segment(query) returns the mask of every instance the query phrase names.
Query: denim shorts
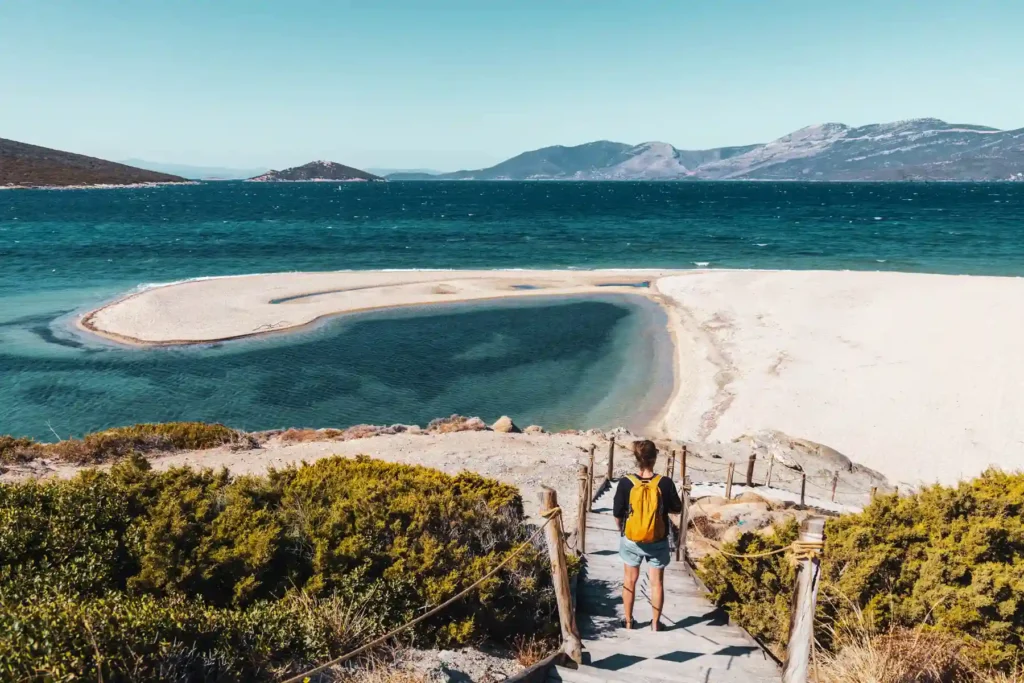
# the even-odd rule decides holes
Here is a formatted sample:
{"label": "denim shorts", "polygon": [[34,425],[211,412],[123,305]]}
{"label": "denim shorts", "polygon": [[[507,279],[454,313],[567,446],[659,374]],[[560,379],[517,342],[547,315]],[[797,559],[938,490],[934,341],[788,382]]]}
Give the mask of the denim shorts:
{"label": "denim shorts", "polygon": [[626,565],[633,567],[639,567],[646,558],[651,568],[665,568],[670,562],[670,551],[668,539],[649,543],[637,543],[622,536],[620,541],[619,556]]}

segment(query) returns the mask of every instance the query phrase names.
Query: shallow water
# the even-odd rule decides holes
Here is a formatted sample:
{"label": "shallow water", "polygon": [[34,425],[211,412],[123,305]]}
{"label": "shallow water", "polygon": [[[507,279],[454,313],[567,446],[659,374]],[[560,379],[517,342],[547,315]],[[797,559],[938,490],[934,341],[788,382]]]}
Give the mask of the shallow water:
{"label": "shallow water", "polygon": [[551,429],[582,425],[607,426],[624,420],[635,428],[653,416],[671,388],[671,359],[665,349],[664,316],[651,304],[623,296],[577,301],[536,301],[377,312],[338,317],[305,331],[252,340],[194,347],[133,349],[97,345],[59,329],[38,353],[0,352],[1,432],[51,439],[133,422],[184,420],[217,421],[248,430],[295,426],[341,426],[400,422],[420,424],[454,412],[492,420],[507,412],[522,424],[539,423]]}
{"label": "shallow water", "polygon": [[[439,315],[386,314],[337,320],[302,335],[191,349],[127,350],[98,345],[66,332],[67,317],[146,283],[254,272],[386,268],[497,268],[726,267],[854,269],[1024,275],[1024,184],[578,183],[281,184],[208,183],[196,186],[122,190],[0,192],[0,432],[52,437],[50,426],[63,436],[109,425],[156,419],[215,419],[248,428],[297,425],[340,426],[357,422],[421,422],[457,411],[493,418],[502,413],[549,426],[589,426],[641,419],[666,391],[665,371],[637,365],[645,344],[664,344],[652,311],[611,298],[572,305],[469,306]],[[612,377],[630,378],[634,387],[610,381]]]}

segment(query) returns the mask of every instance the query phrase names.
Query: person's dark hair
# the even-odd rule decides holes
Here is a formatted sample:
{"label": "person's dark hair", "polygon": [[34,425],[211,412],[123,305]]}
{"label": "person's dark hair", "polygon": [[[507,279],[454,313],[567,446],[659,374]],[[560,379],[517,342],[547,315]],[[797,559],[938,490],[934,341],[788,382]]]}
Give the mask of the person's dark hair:
{"label": "person's dark hair", "polygon": [[653,469],[658,455],[658,450],[655,444],[649,440],[642,440],[632,442],[632,449],[636,460],[637,466],[641,469]]}

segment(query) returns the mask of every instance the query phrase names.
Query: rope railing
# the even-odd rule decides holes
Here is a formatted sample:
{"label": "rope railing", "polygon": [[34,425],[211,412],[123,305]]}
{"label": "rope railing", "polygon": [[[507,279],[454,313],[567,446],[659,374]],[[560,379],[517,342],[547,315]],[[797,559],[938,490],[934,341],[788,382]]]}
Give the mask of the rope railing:
{"label": "rope railing", "polygon": [[285,679],[279,683],[301,683],[307,679],[332,667],[343,663],[383,643],[429,618],[436,615],[467,595],[497,573],[530,546],[545,529],[551,521],[561,514],[561,507],[556,507],[539,512],[545,520],[533,533],[530,538],[521,544],[500,563],[475,582],[455,595],[424,614],[419,616],[364,645],[301,674]]}
{"label": "rope railing", "polygon": [[[809,476],[789,476],[783,466],[777,467],[773,466],[779,461],[770,462],[758,458],[750,470],[752,474],[751,478],[755,485],[766,485],[770,475],[771,486],[778,484],[799,485],[803,483],[819,491],[831,495],[833,491],[833,483],[835,483],[834,495],[855,496],[871,496],[878,488],[860,489],[839,485],[844,482],[841,477],[819,481]],[[691,460],[687,465],[687,472],[699,472],[705,474],[720,474],[729,470],[729,463],[717,464],[710,464],[703,460],[699,466]],[[734,484],[738,486],[746,485],[746,470],[742,468],[744,461],[732,462],[735,474]]]}

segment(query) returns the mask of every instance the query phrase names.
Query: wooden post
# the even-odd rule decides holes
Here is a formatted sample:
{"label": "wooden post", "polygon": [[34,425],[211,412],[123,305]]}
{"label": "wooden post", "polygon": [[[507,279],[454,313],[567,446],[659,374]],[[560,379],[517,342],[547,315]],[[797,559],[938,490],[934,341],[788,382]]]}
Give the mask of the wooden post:
{"label": "wooden post", "polygon": [[613,480],[614,464],[615,437],[613,436],[610,440],[607,469],[607,480],[610,484]]}
{"label": "wooden post", "polygon": [[[582,647],[575,620],[564,548],[564,540],[560,513],[547,525],[545,530],[547,543],[563,641],[563,651],[579,665],[582,660]],[[556,490],[544,487],[539,495],[541,514],[546,513],[558,507]]]}
{"label": "wooden post", "polygon": [[803,472],[801,481],[800,500],[800,506],[805,508],[805,503],[806,481],[807,477],[806,473]]}
{"label": "wooden post", "polygon": [[732,489],[734,474],[735,467],[735,463],[729,463],[727,470],[727,478],[725,486],[725,497],[727,500],[731,500]]}
{"label": "wooden post", "polygon": [[[809,669],[812,646],[814,620],[820,573],[820,554],[815,554],[805,559],[801,559],[798,564],[795,589],[792,600],[789,639],[783,673],[783,683],[807,683],[809,676]],[[808,517],[801,524],[799,540],[805,542],[824,542],[824,517]]]}
{"label": "wooden post", "polygon": [[690,505],[690,482],[688,477],[684,477],[681,494],[682,508],[680,515],[680,520],[677,537],[676,560],[686,559],[686,542],[688,527],[688,517]]}
{"label": "wooden post", "polygon": [[687,463],[688,447],[684,444],[682,448],[681,460],[680,467],[680,481],[685,482],[687,475]]}
{"label": "wooden post", "polygon": [[872,501],[873,502],[876,496],[877,492],[877,487],[871,487],[870,492],[870,501]]}
{"label": "wooden post", "polygon": [[579,498],[577,526],[577,535],[576,542],[578,553],[581,557],[586,551],[586,531],[587,513],[589,506],[588,502],[589,480],[589,471],[586,465],[580,465],[578,470]]}
{"label": "wooden post", "polygon": [[589,450],[589,477],[588,490],[587,507],[588,511],[593,511],[594,491],[594,475],[595,455],[596,445],[592,443]]}
{"label": "wooden post", "polygon": [[772,454],[770,460],[766,480],[766,487],[771,487],[771,482],[772,472],[774,464],[774,454]]}
{"label": "wooden post", "polygon": [[666,466],[666,477],[671,481],[673,477],[676,454],[676,450],[671,450]]}
{"label": "wooden post", "polygon": [[835,502],[836,490],[839,477],[839,473],[840,472],[836,471],[833,478],[832,482],[831,499],[832,502]]}
{"label": "wooden post", "polygon": [[756,454],[751,454],[748,460],[746,476],[746,481],[745,483],[748,488],[753,488],[753,478],[754,470],[756,459]]}

